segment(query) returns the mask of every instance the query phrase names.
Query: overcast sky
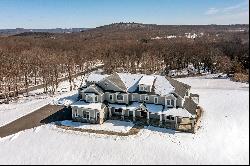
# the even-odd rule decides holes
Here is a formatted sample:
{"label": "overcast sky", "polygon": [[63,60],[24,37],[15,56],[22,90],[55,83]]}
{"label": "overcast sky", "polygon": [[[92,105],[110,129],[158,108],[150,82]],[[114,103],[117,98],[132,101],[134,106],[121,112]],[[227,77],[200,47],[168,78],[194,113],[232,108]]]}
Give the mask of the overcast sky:
{"label": "overcast sky", "polygon": [[249,24],[249,0],[0,0],[0,29],[7,28],[62,28],[82,27],[90,28],[95,27],[116,22],[133,22],[159,24],[188,24],[186,25],[195,24]]}

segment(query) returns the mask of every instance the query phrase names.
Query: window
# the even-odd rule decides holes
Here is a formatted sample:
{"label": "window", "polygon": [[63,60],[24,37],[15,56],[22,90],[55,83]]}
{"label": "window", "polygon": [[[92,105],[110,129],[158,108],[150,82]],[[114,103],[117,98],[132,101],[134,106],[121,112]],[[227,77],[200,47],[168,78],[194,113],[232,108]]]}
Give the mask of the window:
{"label": "window", "polygon": [[167,116],[166,119],[169,120],[170,120],[170,116]]}
{"label": "window", "polygon": [[140,85],[140,89],[139,87],[140,91],[148,91],[148,86],[144,85]]}
{"label": "window", "polygon": [[99,101],[98,100],[98,96],[96,95],[86,95],[86,101],[91,103]]}
{"label": "window", "polygon": [[155,97],[154,99],[154,103],[157,104],[158,104],[158,97]]}
{"label": "window", "polygon": [[77,117],[78,116],[77,109],[75,109],[74,112],[74,116]]}
{"label": "window", "polygon": [[110,101],[114,100],[113,99],[113,95],[111,93],[109,96]]}
{"label": "window", "polygon": [[144,99],[144,101],[149,101],[149,96],[145,96]]}
{"label": "window", "polygon": [[171,117],[171,120],[175,120],[175,117]]}
{"label": "window", "polygon": [[90,119],[90,117],[89,112],[83,112],[83,118],[86,119]]}
{"label": "window", "polygon": [[167,99],[167,106],[172,107],[175,105],[175,101],[170,99]]}
{"label": "window", "polygon": [[170,106],[171,104],[171,100],[167,99],[167,106]]}
{"label": "window", "polygon": [[86,95],[86,101],[89,102],[93,102],[93,97],[89,95]]}
{"label": "window", "polygon": [[122,94],[118,94],[117,96],[117,100],[122,101],[124,100],[124,96]]}
{"label": "window", "polygon": [[144,91],[144,89],[143,85],[140,85],[140,91]]}
{"label": "window", "polygon": [[171,100],[171,106],[174,106],[174,100]]}
{"label": "window", "polygon": [[134,101],[134,94],[132,94],[132,101]]}

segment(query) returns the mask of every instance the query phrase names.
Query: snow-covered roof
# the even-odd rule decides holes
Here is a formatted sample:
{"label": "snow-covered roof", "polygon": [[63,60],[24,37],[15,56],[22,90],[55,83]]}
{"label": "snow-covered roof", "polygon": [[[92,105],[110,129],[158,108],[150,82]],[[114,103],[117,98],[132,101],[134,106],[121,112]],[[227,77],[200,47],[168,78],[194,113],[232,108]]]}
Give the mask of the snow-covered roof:
{"label": "snow-covered roof", "polygon": [[92,109],[101,110],[103,105],[102,103],[87,103],[83,101],[78,101],[76,102],[72,104],[71,103],[71,107],[75,107],[88,109]]}
{"label": "snow-covered roof", "polygon": [[86,93],[86,91],[90,88],[91,88],[95,89],[95,93],[96,92],[99,94],[103,94],[104,93],[102,89],[95,85],[91,85],[86,88],[82,90],[82,91]]}
{"label": "snow-covered roof", "polygon": [[109,104],[109,106],[110,108],[121,109],[125,110],[127,107],[126,105],[116,104]]}
{"label": "snow-covered roof", "polygon": [[56,99],[53,100],[53,104],[65,106],[68,106],[73,103],[77,101],[78,94],[73,94],[75,95],[60,98]]}
{"label": "snow-covered roof", "polygon": [[[136,92],[137,89],[139,84],[147,85],[153,87],[153,92],[158,95],[163,96],[170,94],[174,92],[179,92],[177,87],[171,82],[174,82],[168,79],[164,76],[156,75],[134,74],[128,73],[115,73],[111,75],[104,75],[93,73],[88,77],[87,82],[93,82],[97,83],[101,80],[105,78],[112,82],[120,88],[125,92],[127,92],[131,93]],[[180,95],[185,95],[186,91],[185,84],[180,84],[179,87],[178,85],[179,89],[184,89]]]}
{"label": "snow-covered roof", "polygon": [[161,114],[163,110],[163,106],[161,105],[149,104],[145,104],[146,108],[147,108],[148,112]]}
{"label": "snow-covered roof", "polygon": [[160,76],[158,75],[157,74],[156,79],[154,86],[155,88],[154,90],[156,94],[161,95],[163,96],[174,92],[175,90],[175,89],[170,83],[164,76]]}
{"label": "snow-covered roof", "polygon": [[194,116],[185,109],[181,108],[165,108],[162,113],[163,114],[165,114],[167,116],[171,115],[172,116],[188,117],[192,117]]}
{"label": "snow-covered roof", "polygon": [[108,75],[99,74],[93,73],[91,73],[88,77],[86,81],[89,82],[98,82],[108,76]]}
{"label": "snow-covered roof", "polygon": [[143,103],[133,102],[131,105],[127,106],[127,109],[131,111],[138,109],[141,105]]}
{"label": "snow-covered roof", "polygon": [[142,74],[138,74],[122,73],[117,73],[123,82],[126,87],[128,92],[133,92],[137,89],[138,83],[142,76]]}
{"label": "snow-covered roof", "polygon": [[139,84],[147,85],[152,86],[154,82],[155,78],[155,76],[151,75],[144,75],[139,82]]}

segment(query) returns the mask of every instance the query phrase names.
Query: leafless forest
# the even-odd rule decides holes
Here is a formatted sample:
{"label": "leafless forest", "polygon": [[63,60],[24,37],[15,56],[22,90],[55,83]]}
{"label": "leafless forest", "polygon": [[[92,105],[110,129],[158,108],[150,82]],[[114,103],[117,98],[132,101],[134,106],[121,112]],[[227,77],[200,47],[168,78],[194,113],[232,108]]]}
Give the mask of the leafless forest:
{"label": "leafless forest", "polygon": [[[63,34],[41,33],[25,33],[12,36],[0,36],[0,93],[3,98],[8,98],[11,93],[18,95],[19,91],[35,85],[44,84],[44,91],[47,92],[47,87],[51,86],[53,92],[57,88],[59,78],[67,77],[71,82],[73,75],[85,70],[89,66],[99,63],[104,63],[104,71],[108,73],[121,70],[134,73],[139,72],[148,74],[157,72],[166,73],[172,69],[185,69],[189,64],[193,64],[196,69],[214,72],[235,73],[248,74],[249,70],[249,25],[228,25],[178,26],[150,25],[131,23],[117,23],[88,30],[78,33]],[[187,33],[196,34],[195,37],[187,37]]]}

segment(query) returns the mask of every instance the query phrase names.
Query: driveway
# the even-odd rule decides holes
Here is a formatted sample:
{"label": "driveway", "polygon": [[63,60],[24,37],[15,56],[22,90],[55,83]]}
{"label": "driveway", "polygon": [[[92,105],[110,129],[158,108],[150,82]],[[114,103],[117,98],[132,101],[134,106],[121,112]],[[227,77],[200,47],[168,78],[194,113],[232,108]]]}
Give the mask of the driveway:
{"label": "driveway", "polygon": [[63,120],[71,120],[71,110],[67,109],[62,106],[50,105],[46,105],[38,110],[20,118],[4,126],[0,127],[0,137],[5,137],[14,134],[23,130],[29,129],[40,126],[41,125],[49,123],[56,121]]}

